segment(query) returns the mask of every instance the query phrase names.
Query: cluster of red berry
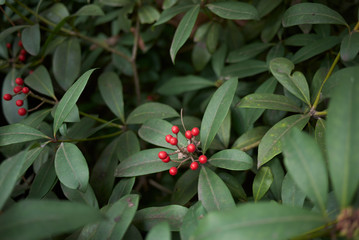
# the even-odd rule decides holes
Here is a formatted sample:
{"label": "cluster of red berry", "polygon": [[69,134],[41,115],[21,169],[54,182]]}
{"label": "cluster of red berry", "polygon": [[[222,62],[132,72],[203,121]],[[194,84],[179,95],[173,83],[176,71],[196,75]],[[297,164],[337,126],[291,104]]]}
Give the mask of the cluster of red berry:
{"label": "cluster of red berry", "polygon": [[[18,60],[22,62],[24,62],[26,60],[26,56],[27,52],[26,51],[23,47],[23,46],[21,39],[18,43],[18,45],[21,49],[19,54],[18,56]],[[9,50],[10,50],[12,46],[11,43],[7,43],[6,46]]]}
{"label": "cluster of red berry", "polygon": [[[7,101],[8,101],[12,100],[13,96],[20,94],[27,94],[30,92],[29,88],[24,86],[24,80],[21,78],[16,78],[14,82],[18,85],[13,88],[14,94],[8,94],[10,93],[4,94],[3,99]],[[18,109],[18,113],[21,117],[22,116],[26,115],[27,111],[25,108],[20,108]],[[23,106],[23,102],[25,101],[19,99],[14,103],[19,107]]]}
{"label": "cluster of red berry", "polygon": [[172,161],[169,155],[178,154],[178,159],[185,159],[180,161],[180,165],[177,167],[171,167],[168,172],[172,175],[176,175],[180,166],[186,161],[191,160],[190,168],[195,171],[199,166],[198,162],[202,164],[207,163],[207,157],[204,155],[200,155],[197,160],[194,159],[199,155],[200,151],[198,150],[198,146],[200,143],[195,138],[200,132],[198,128],[196,127],[191,130],[187,130],[185,133],[185,137],[188,139],[188,143],[187,147],[180,148],[178,145],[178,140],[179,126],[173,126],[172,131],[176,136],[175,138],[171,135],[166,135],[165,140],[170,144],[176,146],[178,150],[174,152],[169,154],[164,151],[160,151],[157,156],[165,163]]}

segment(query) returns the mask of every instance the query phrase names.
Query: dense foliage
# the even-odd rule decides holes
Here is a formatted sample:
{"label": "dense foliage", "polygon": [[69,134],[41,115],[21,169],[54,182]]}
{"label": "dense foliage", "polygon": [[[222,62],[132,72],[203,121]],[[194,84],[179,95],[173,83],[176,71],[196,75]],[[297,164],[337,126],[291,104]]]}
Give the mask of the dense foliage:
{"label": "dense foliage", "polygon": [[337,1],[333,0],[304,1],[276,0],[231,1],[221,0],[102,0],[40,1],[0,0],[0,73],[2,81],[2,113],[0,132],[0,239],[162,239],[257,239],[359,239],[359,153],[356,148],[359,143],[359,41],[358,0]]}

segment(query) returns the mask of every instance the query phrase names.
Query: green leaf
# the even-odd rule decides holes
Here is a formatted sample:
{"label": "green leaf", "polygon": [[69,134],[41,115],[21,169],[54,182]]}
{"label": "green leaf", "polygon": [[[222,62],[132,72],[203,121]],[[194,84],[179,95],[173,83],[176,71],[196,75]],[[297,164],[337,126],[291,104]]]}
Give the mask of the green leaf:
{"label": "green leaf", "polygon": [[153,25],[156,26],[162,24],[168,21],[174,17],[175,16],[183,12],[186,12],[196,6],[196,5],[191,4],[189,5],[180,5],[169,8],[163,11],[160,16],[156,23]]}
{"label": "green leaf", "polygon": [[111,195],[108,203],[111,204],[113,204],[124,196],[131,193],[133,187],[135,182],[136,177],[132,177],[128,178],[122,178],[114,188]]}
{"label": "green leaf", "polygon": [[65,201],[43,200],[24,200],[14,205],[0,216],[0,234],[4,240],[24,240],[22,239],[33,240],[42,239],[73,231],[85,225],[102,219],[102,216],[98,210],[82,204]]}
{"label": "green leaf", "polygon": [[116,7],[120,7],[133,3],[133,1],[131,0],[100,0],[99,2],[105,5],[110,6]]}
{"label": "green leaf", "polygon": [[[153,119],[146,121],[141,127],[138,132],[138,135],[144,140],[154,145],[163,147],[171,149],[177,149],[177,147],[172,145],[165,141],[165,139],[166,135],[171,134],[172,134],[171,127],[172,129],[172,124],[164,120],[158,119]],[[180,131],[178,134],[178,143],[179,147],[185,147],[189,144],[187,144],[187,140]]]}
{"label": "green leaf", "polygon": [[283,41],[286,46],[305,46],[311,44],[316,40],[320,39],[320,36],[316,34],[308,34],[300,33],[302,34],[298,34],[292,35]]}
{"label": "green leaf", "polygon": [[69,16],[69,12],[65,5],[62,3],[58,2],[49,7],[42,13],[43,17],[44,17],[53,22],[57,24],[59,23],[65,18]]}
{"label": "green leaf", "polygon": [[216,136],[226,149],[227,148],[228,148],[229,143],[230,139],[231,123],[231,111],[228,111],[228,112],[219,129]]}
{"label": "green leaf", "polygon": [[283,17],[282,23],[284,27],[288,27],[296,25],[307,24],[337,24],[344,25],[348,26],[345,20],[340,14],[326,6],[322,4],[316,3],[300,3],[292,6],[286,11]]}
{"label": "green leaf", "polygon": [[149,230],[156,225],[161,222],[167,221],[170,225],[171,231],[179,231],[183,221],[183,219],[186,214],[188,210],[187,208],[182,206],[176,205],[169,205],[162,207],[151,207],[145,208],[138,210],[133,221],[133,223],[141,229],[145,231]]}
{"label": "green leaf", "polygon": [[208,4],[205,6],[211,10],[209,11],[211,11],[220,17],[227,19],[236,20],[245,20],[258,19],[258,13],[255,7],[247,3],[241,2],[230,1],[226,1],[224,2],[217,2]]}
{"label": "green leaf", "polygon": [[193,37],[193,41],[196,42],[205,42],[206,38],[205,37],[207,36],[207,32],[208,32],[210,28],[212,23],[211,22],[207,22],[199,26],[198,27],[195,31],[195,33]]}
{"label": "green leaf", "polygon": [[181,76],[173,77],[167,81],[161,86],[158,88],[158,92],[161,94],[170,96],[175,95],[182,94],[191,91],[193,91],[215,86],[215,83],[202,77],[197,76],[193,75],[189,75],[185,76]]}
{"label": "green leaf", "polygon": [[211,64],[214,71],[217,77],[221,77],[221,73],[224,67],[226,55],[227,55],[227,46],[226,44],[222,44],[216,51],[213,55],[212,57]]}
{"label": "green leaf", "polygon": [[[218,175],[224,182],[230,191],[233,196],[241,201],[247,201],[247,196],[242,186],[239,181],[238,177],[236,175],[236,177],[226,172],[219,172]],[[246,173],[244,172],[243,172],[244,174]]]}
{"label": "green leaf", "polygon": [[295,182],[299,187],[314,203],[318,205],[322,212],[326,212],[328,189],[328,175],[326,169],[325,162],[320,149],[313,138],[302,132],[298,129],[292,129],[283,139],[284,147],[283,145],[284,161],[285,165],[289,173]]}
{"label": "green leaf", "polygon": [[308,84],[305,77],[301,72],[297,71],[292,74],[291,73],[294,68],[294,64],[289,60],[285,58],[275,58],[270,61],[270,70],[273,75],[286,89],[304,102],[310,105],[310,100],[309,89]]}
{"label": "green leaf", "polygon": [[309,122],[310,116],[308,115],[304,115],[296,114],[298,115],[293,115],[285,118],[280,121],[273,126],[264,136],[261,141],[258,148],[258,167],[260,167],[282,151],[282,138],[289,133],[290,130],[295,127],[301,129]]}
{"label": "green leaf", "polygon": [[178,51],[184,44],[189,37],[196,21],[197,17],[199,13],[200,5],[198,4],[189,9],[180,22],[177,28],[171,44],[170,51],[171,59],[174,64],[175,62],[175,58]]}
{"label": "green leaf", "polygon": [[39,146],[28,150],[26,154],[26,159],[20,172],[19,176],[23,176],[25,173],[39,156],[43,151],[47,152],[49,150],[46,146],[44,147]]}
{"label": "green leaf", "polygon": [[97,5],[95,4],[87,4],[79,9],[74,15],[75,16],[103,16],[104,14],[103,10]]}
{"label": "green leaf", "polygon": [[105,102],[110,109],[116,116],[120,118],[123,123],[125,122],[124,110],[123,93],[122,83],[118,76],[115,72],[103,72],[105,73],[101,74],[98,80],[98,86],[102,97],[105,101]]}
{"label": "green leaf", "polygon": [[210,169],[205,167],[201,167],[199,178],[198,187],[198,199],[200,200],[207,211],[221,211],[226,209],[235,207],[235,203],[233,198],[229,190],[225,184],[219,176]]}
{"label": "green leaf", "polygon": [[33,182],[32,183],[29,193],[28,198],[37,199],[42,199],[53,187],[57,181],[57,178],[54,165],[54,161],[52,159],[48,159],[41,167],[37,173]]}
{"label": "green leaf", "polygon": [[35,24],[31,26],[22,30],[21,38],[23,45],[24,49],[29,53],[34,56],[38,55],[38,54],[40,51],[40,43],[41,39],[40,30],[39,24]]}
{"label": "green leaf", "polygon": [[98,208],[98,203],[94,192],[91,186],[89,184],[85,192],[79,191],[81,190],[73,189],[69,188],[62,184],[61,183],[61,188],[66,198],[73,202],[77,202],[86,204],[95,208]]}
{"label": "green leaf", "polygon": [[20,30],[24,28],[29,27],[29,25],[18,25],[16,26],[10,27],[2,31],[1,30],[0,37],[0,41],[4,41],[5,38],[11,34]]}
{"label": "green leaf", "polygon": [[336,73],[336,77],[340,79],[340,81],[334,92],[329,105],[327,119],[326,141],[329,170],[330,175],[337,200],[341,209],[350,206],[359,184],[359,176],[357,170],[359,167],[359,153],[357,150],[357,144],[359,141],[359,112],[357,108],[359,105],[359,67],[353,67],[341,70]]}
{"label": "green leaf", "polygon": [[324,154],[327,152],[327,149],[325,141],[326,126],[326,122],[325,120],[320,118],[320,119],[317,120],[315,128],[315,139],[318,145]]}
{"label": "green leaf", "polygon": [[68,116],[72,110],[80,96],[86,85],[90,76],[95,69],[91,69],[84,73],[66,92],[63,96],[58,105],[55,112],[54,118],[53,129],[53,133],[55,137],[57,131]]}
{"label": "green leaf", "polygon": [[24,80],[24,81],[31,89],[50,97],[51,97],[56,100],[51,79],[49,73],[46,68],[42,65],[41,65],[35,69],[33,73],[27,76]]}
{"label": "green leaf", "polygon": [[[22,151],[16,155],[3,161],[2,162],[0,166],[0,193],[1,191],[0,198],[0,209],[2,209],[5,204],[7,200],[10,196],[15,186],[17,181],[20,176],[19,175],[25,162],[26,151]],[[0,223],[1,221],[1,215],[0,217]]]}
{"label": "green leaf", "polygon": [[244,61],[226,66],[224,68],[222,72],[222,76],[225,77],[233,77],[242,78],[251,76],[264,72],[268,71],[268,67],[266,63],[266,62],[258,60],[246,60]]}
{"label": "green leaf", "polygon": [[265,167],[261,167],[254,178],[252,187],[254,200],[256,202],[260,200],[267,192],[270,188],[270,187],[273,182],[273,176],[270,168],[266,166]]}
{"label": "green leaf", "polygon": [[41,139],[51,139],[51,138],[34,128],[18,123],[14,124],[13,124],[0,127],[0,146],[4,146],[16,143],[20,143],[30,141]]}
{"label": "green leaf", "polygon": [[358,55],[359,49],[359,33],[354,31],[349,33],[342,39],[340,49],[340,55],[342,60],[345,61],[352,61]]}
{"label": "green leaf", "polygon": [[56,153],[55,158],[55,167],[56,173],[61,183],[62,183],[69,188],[74,189],[78,189],[85,193],[87,188],[89,179],[89,171],[86,160],[83,155],[81,151],[79,150],[77,146],[71,143],[61,143]]}
{"label": "green leaf", "polygon": [[273,44],[259,42],[255,42],[250,44],[240,47],[240,48],[233,51],[229,52],[227,60],[228,63],[235,63],[250,59],[256,56],[270,47]]}
{"label": "green leaf", "polygon": [[[161,151],[166,151],[169,153],[169,149],[158,148],[148,149],[132,155],[128,158],[120,163],[117,167],[115,171],[115,177],[128,177],[144,175],[154,173],[161,172],[169,169],[172,167],[177,165],[176,163],[172,162],[167,163],[163,163],[161,159],[158,158],[158,153]],[[172,156],[171,155],[171,159],[176,160],[178,159]]]}
{"label": "green leaf", "polygon": [[179,115],[173,108],[168,105],[160,103],[154,102],[149,102],[151,103],[146,103],[141,105],[133,110],[129,115],[127,119],[127,124],[141,124],[145,122],[150,119],[163,119],[175,117],[178,117]]}
{"label": "green leaf", "polygon": [[128,157],[140,151],[140,144],[138,139],[135,133],[131,131],[126,131],[125,133],[121,134],[121,135],[118,140],[117,153],[117,159],[120,161],[124,160]]}
{"label": "green leaf", "polygon": [[284,172],[281,161],[279,158],[275,158],[269,162],[267,166],[269,166],[273,176],[273,181],[270,187],[270,190],[271,192],[278,201],[281,200],[282,184],[284,177]]}
{"label": "green leaf", "polygon": [[[211,58],[211,54],[208,50],[204,42],[197,42],[194,47],[192,51],[191,57],[192,63],[196,71],[200,71],[204,69]],[[183,85],[181,84],[180,86],[181,88],[186,87],[192,87],[192,85]],[[177,88],[170,88],[166,90],[174,90]],[[164,95],[168,95],[167,92],[168,91],[163,91],[164,93]],[[165,85],[168,83],[166,80]],[[192,77],[196,77],[197,79],[197,75]]]}
{"label": "green leaf", "polygon": [[295,101],[283,95],[279,95],[267,93],[256,93],[248,95],[242,99],[238,105],[239,108],[259,108],[277,110],[293,112],[302,112],[302,111]]}
{"label": "green leaf", "polygon": [[158,10],[152,6],[150,5],[144,5],[138,8],[138,14],[140,21],[140,23],[145,24],[150,24],[158,20],[160,16],[160,14]]}
{"label": "green leaf", "polygon": [[300,189],[296,184],[288,172],[283,179],[282,188],[282,195],[281,193],[282,201],[283,205],[294,206],[302,207],[304,203],[306,196]]}
{"label": "green leaf", "polygon": [[319,214],[305,209],[289,207],[272,202],[249,203],[241,205],[239,207],[226,210],[227,211],[208,213],[200,222],[196,232],[191,239],[195,240],[200,239],[213,240],[217,239],[266,240],[286,240],[309,231],[325,224],[327,220]]}
{"label": "green leaf", "polygon": [[180,229],[180,235],[182,240],[189,240],[191,235],[194,233],[198,225],[200,220],[207,212],[200,201],[197,201],[196,203],[189,208],[186,214],[183,219],[183,223]]}
{"label": "green leaf", "polygon": [[94,239],[102,240],[107,239],[122,239],[131,223],[136,213],[138,207],[139,199],[139,195],[133,194],[129,195],[126,195],[119,200],[108,207],[106,211],[106,215],[107,219],[102,221],[98,226]]}
{"label": "green leaf", "polygon": [[232,148],[233,149],[239,149],[242,151],[246,151],[252,147],[253,145],[257,146],[265,134],[269,129],[268,127],[264,126],[260,126],[252,129],[243,134],[233,143]]}
{"label": "green leaf", "polygon": [[81,63],[81,51],[80,44],[76,38],[72,38],[66,41],[65,41],[58,46],[57,47],[54,53],[53,60],[53,72],[56,80],[61,87],[66,90],[71,86],[80,73]]}
{"label": "green leaf", "polygon": [[214,53],[217,47],[218,42],[222,27],[219,23],[215,22],[213,22],[210,27],[207,34],[206,41],[207,48],[210,53]]}
{"label": "green leaf", "polygon": [[282,1],[283,0],[260,0],[257,5],[256,8],[257,8],[259,17],[261,18],[269,13],[275,9]]}
{"label": "green leaf", "polygon": [[189,168],[186,172],[179,177],[174,187],[173,192],[171,198],[171,203],[173,204],[184,205],[187,203],[196,195],[198,187],[198,181],[199,171],[194,171],[190,169]]}
{"label": "green leaf", "polygon": [[226,116],[236,91],[238,82],[236,78],[231,78],[233,79],[228,80],[219,88],[216,91],[212,97],[205,111],[202,122],[201,127],[201,132],[200,136],[202,148],[204,154],[206,152],[218,131],[222,123]]}
{"label": "green leaf", "polygon": [[168,222],[160,222],[152,228],[151,229],[146,236],[146,240],[159,240],[157,239],[166,240],[170,240],[171,238],[170,226]]}
{"label": "green leaf", "polygon": [[253,164],[253,159],[247,154],[246,153],[236,149],[227,149],[218,152],[211,156],[208,161],[211,165],[221,168],[237,171],[242,170],[247,170],[251,168]]}

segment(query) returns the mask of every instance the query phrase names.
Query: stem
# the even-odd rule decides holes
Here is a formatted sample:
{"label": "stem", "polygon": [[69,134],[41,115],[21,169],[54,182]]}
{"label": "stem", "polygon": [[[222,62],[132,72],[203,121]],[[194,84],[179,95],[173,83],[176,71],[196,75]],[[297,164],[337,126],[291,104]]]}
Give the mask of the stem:
{"label": "stem", "polygon": [[307,233],[297,237],[292,238],[291,240],[301,240],[312,239],[317,237],[321,237],[330,232],[331,229],[328,228],[337,223],[337,220],[333,221],[332,221],[327,224],[323,225],[308,232]]}
{"label": "stem", "polygon": [[15,26],[14,22],[11,20],[2,7],[1,5],[0,8],[1,11],[4,15],[9,23],[13,26]]}
{"label": "stem", "polygon": [[149,184],[153,186],[163,192],[170,194],[174,193],[173,192],[167,188],[163,186],[155,181],[151,179],[149,179]]}
{"label": "stem", "polygon": [[116,124],[100,118],[96,117],[93,116],[84,112],[82,112],[80,111],[79,113],[84,116],[95,120],[99,122],[101,122],[109,125],[110,126],[115,127],[121,129],[125,128],[124,127],[123,125]]}
{"label": "stem", "polygon": [[[6,6],[9,7],[12,11],[18,15],[28,23],[32,25],[35,24],[32,21],[25,16],[23,15],[9,3],[7,2],[9,1],[5,1]],[[17,0],[15,1],[18,2]]]}
{"label": "stem", "polygon": [[261,140],[258,141],[253,143],[247,146],[240,148],[241,151],[247,151],[256,147],[260,144]]}
{"label": "stem", "polygon": [[50,103],[48,104],[56,105],[57,101],[53,101],[48,99],[35,94],[31,91],[29,92],[29,96],[33,97],[42,101],[43,102]]}
{"label": "stem", "polygon": [[133,77],[135,88],[137,100],[137,105],[139,105],[141,100],[140,94],[141,96],[140,83],[137,68],[136,64],[136,60],[138,49],[139,32],[140,28],[139,19],[137,18],[136,22],[136,26],[134,32],[134,43],[132,51],[132,55],[130,61],[133,72]]}
{"label": "stem", "polygon": [[180,117],[181,115],[181,122],[185,132],[187,131],[184,124],[183,117],[183,108],[181,108]]}
{"label": "stem", "polygon": [[89,138],[81,139],[73,139],[59,140],[56,142],[78,142],[91,141],[103,139],[113,137],[121,134],[122,132],[123,131],[119,131],[117,132],[105,135]]}

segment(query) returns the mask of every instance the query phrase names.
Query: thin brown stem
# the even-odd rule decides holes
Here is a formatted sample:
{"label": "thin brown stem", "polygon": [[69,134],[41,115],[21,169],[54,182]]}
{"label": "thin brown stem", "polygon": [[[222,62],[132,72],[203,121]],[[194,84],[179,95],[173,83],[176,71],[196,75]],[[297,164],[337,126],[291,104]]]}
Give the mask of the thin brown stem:
{"label": "thin brown stem", "polygon": [[187,131],[184,124],[183,117],[183,108],[181,108],[180,114],[182,126],[183,126],[185,133]]}
{"label": "thin brown stem", "polygon": [[53,101],[46,98],[45,98],[33,93],[31,90],[29,93],[29,96],[33,97],[44,102],[54,105],[56,105],[57,101]]}
{"label": "thin brown stem", "polygon": [[7,2],[9,1],[5,1],[6,6],[10,8],[12,11],[18,15],[28,23],[32,25],[33,23],[32,21],[25,16],[15,8],[9,3]]}
{"label": "thin brown stem", "polygon": [[247,146],[240,148],[241,151],[247,151],[256,147],[260,144],[261,141],[259,141],[261,140],[257,141]]}
{"label": "thin brown stem", "polygon": [[149,184],[153,186],[163,192],[170,194],[172,194],[172,191],[169,189],[163,186],[152,179],[149,179]]}
{"label": "thin brown stem", "polygon": [[113,123],[108,121],[94,116],[80,111],[79,113],[84,116],[95,120],[102,123],[108,124],[110,126],[115,127],[121,129],[125,128],[124,127],[123,125]]}
{"label": "thin brown stem", "polygon": [[35,107],[31,109],[28,110],[28,112],[31,112],[36,110],[42,106],[45,102],[46,101],[43,101]]}
{"label": "thin brown stem", "polygon": [[1,5],[0,8],[0,9],[3,14],[6,18],[9,23],[13,26],[15,26],[14,22],[11,20],[2,7]]}

